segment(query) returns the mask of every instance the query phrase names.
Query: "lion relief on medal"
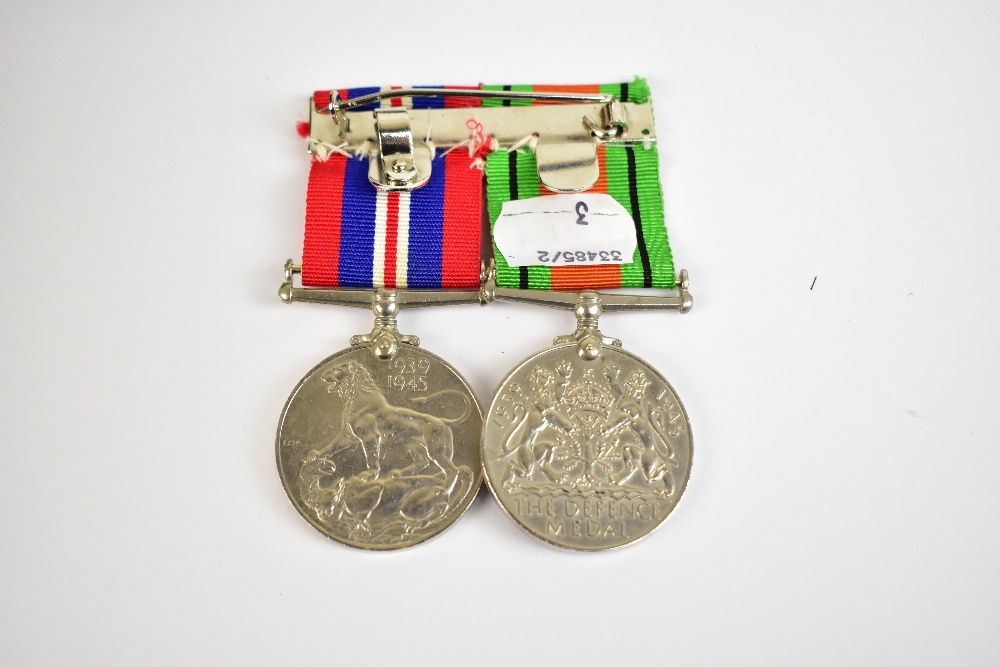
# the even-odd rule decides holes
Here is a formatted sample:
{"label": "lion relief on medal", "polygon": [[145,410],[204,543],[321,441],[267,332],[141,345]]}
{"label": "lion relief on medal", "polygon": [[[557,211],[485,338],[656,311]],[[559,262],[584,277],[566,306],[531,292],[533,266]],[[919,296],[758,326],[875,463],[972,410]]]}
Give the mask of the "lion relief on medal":
{"label": "lion relief on medal", "polygon": [[[473,410],[469,397],[459,391],[448,389],[408,400],[416,407],[393,406],[379,388],[365,365],[357,361],[345,361],[330,368],[321,377],[328,392],[339,396],[342,406],[337,434],[323,446],[306,454],[299,471],[299,485],[302,501],[322,525],[352,541],[370,545],[390,545],[412,540],[437,531],[439,526],[472,490],[475,475],[468,466],[455,464],[452,426],[468,420]],[[442,398],[452,394],[462,397],[464,406],[458,415],[436,415],[426,411]]]}
{"label": "lion relief on medal", "polygon": [[528,371],[525,385],[510,382],[496,413],[507,421],[497,448],[486,454],[503,469],[500,485],[510,495],[575,496],[660,501],[671,500],[677,489],[677,476],[685,474],[670,441],[683,433],[682,412],[664,391],[660,396],[649,396],[651,382],[642,370],[626,371],[611,363],[574,371],[574,364],[564,361],[552,368],[536,365]]}

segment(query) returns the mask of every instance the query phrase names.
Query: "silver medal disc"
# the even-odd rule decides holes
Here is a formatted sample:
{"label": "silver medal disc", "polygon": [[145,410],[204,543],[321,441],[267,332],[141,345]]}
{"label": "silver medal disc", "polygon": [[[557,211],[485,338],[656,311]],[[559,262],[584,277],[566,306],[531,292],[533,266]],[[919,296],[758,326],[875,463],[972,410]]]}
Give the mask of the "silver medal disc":
{"label": "silver medal disc", "polygon": [[285,405],[277,434],[276,455],[282,483],[291,502],[308,522],[330,538],[357,548],[381,550],[401,548],[421,543],[448,527],[470,506],[481,483],[480,442],[483,412],[466,380],[444,360],[418,347],[403,345],[391,359],[378,359],[369,346],[356,346],[337,353],[316,366],[300,381]]}
{"label": "silver medal disc", "polygon": [[576,343],[565,343],[542,351],[527,359],[509,373],[496,392],[486,418],[482,454],[487,483],[505,512],[527,531],[554,545],[579,550],[598,550],[619,547],[643,537],[659,525],[673,509],[685,488],[691,468],[692,440],[686,412],[669,383],[643,360],[620,347],[604,345],[589,361]]}

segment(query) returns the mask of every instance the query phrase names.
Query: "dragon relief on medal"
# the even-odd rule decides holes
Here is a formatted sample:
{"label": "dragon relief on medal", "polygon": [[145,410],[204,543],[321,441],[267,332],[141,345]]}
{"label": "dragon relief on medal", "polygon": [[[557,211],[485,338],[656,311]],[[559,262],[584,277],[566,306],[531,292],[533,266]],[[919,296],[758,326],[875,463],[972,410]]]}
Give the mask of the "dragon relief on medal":
{"label": "dragon relief on medal", "polygon": [[363,364],[353,361],[336,365],[322,375],[328,392],[338,394],[342,404],[339,432],[327,445],[306,454],[298,476],[302,500],[322,524],[351,540],[370,545],[389,545],[420,538],[432,532],[472,490],[475,476],[468,466],[455,464],[452,427],[467,420],[473,411],[469,397],[458,391],[445,390],[426,396],[409,399],[412,403],[423,404],[447,394],[461,396],[464,402],[463,412],[455,418],[445,418],[390,404]]}
{"label": "dragon relief on medal", "polygon": [[498,412],[509,419],[498,449],[491,454],[494,460],[505,465],[501,481],[502,487],[511,494],[607,496],[617,498],[669,499],[675,492],[675,474],[683,467],[669,441],[683,433],[679,406],[663,392],[656,398],[646,396],[651,383],[643,371],[637,370],[625,376],[620,367],[608,363],[599,372],[589,367],[575,381],[573,364],[564,361],[551,370],[536,365],[527,375],[527,392],[516,383],[509,385],[506,398],[509,406]]}

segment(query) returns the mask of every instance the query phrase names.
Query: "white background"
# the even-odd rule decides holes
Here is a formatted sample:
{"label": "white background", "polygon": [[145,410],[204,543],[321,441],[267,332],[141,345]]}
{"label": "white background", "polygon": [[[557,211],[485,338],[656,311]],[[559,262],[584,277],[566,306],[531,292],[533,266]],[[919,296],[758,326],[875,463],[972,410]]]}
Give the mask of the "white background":
{"label": "white background", "polygon": [[[1000,321],[1000,7],[994,2],[533,2],[371,3],[5,2],[0,9],[0,662],[7,664],[796,664],[997,664],[1000,660],[1000,449],[998,325]],[[694,475],[676,512],[650,539],[613,553],[581,555],[548,548],[519,531],[485,493],[451,530],[425,546],[386,555],[354,551],[320,536],[288,504],[273,465],[273,438],[281,405],[301,374],[372,324],[364,311],[278,301],[283,260],[300,255],[308,159],[293,126],[309,93],[317,88],[394,83],[615,82],[646,75],[654,93],[670,236],[679,266],[692,271],[693,313],[608,315],[601,326],[668,376],[686,403],[695,434]],[[511,365],[574,326],[570,313],[499,304],[404,313],[400,326],[463,370],[484,402]]]}

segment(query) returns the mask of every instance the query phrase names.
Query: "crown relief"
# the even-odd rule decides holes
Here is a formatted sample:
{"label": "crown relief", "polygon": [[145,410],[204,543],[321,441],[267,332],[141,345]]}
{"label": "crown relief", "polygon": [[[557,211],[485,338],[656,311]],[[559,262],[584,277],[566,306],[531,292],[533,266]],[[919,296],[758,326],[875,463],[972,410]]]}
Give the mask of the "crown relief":
{"label": "crown relief", "polygon": [[599,383],[593,369],[588,369],[580,379],[568,388],[562,402],[566,407],[566,412],[571,416],[578,412],[596,412],[608,417],[615,402],[615,398],[613,394]]}

